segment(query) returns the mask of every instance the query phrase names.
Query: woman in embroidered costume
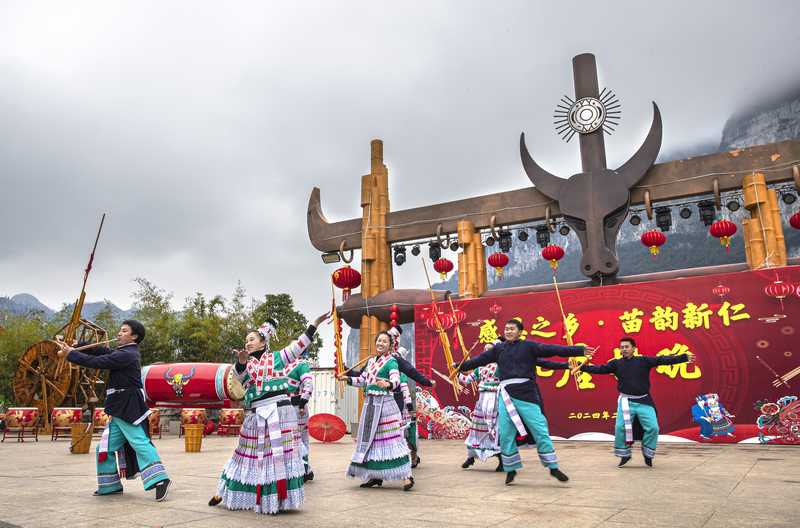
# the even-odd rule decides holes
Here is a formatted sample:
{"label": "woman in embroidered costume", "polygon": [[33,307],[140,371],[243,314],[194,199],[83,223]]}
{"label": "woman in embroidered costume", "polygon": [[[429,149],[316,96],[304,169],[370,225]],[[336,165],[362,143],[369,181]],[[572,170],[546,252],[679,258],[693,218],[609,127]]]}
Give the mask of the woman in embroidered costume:
{"label": "woman in embroidered costume", "polygon": [[[497,400],[498,390],[500,379],[496,376],[497,364],[493,363],[485,366],[476,368],[467,374],[459,372],[458,379],[461,384],[467,385],[474,382],[478,383],[479,396],[471,416],[471,426],[465,442],[467,449],[467,458],[461,466],[466,469],[473,465],[476,458],[483,462],[494,456],[500,458],[500,449],[497,428],[497,419],[498,411]],[[502,462],[500,460],[496,471],[502,471]]]}
{"label": "woman in embroidered costume", "polygon": [[240,351],[235,369],[246,391],[244,400],[246,415],[241,429],[238,446],[223,469],[219,482],[217,494],[209,502],[210,507],[221,503],[230,510],[251,509],[258,513],[274,514],[282,510],[299,509],[304,501],[304,466],[300,449],[296,443],[297,415],[289,396],[289,383],[285,369],[293,361],[298,358],[311,343],[318,325],[327,319],[328,313],[317,318],[297,340],[282,350],[275,352],[269,352],[269,339],[275,336],[276,321],[271,320],[247,335],[245,349]]}
{"label": "woman in embroidered costume", "polygon": [[401,383],[397,361],[393,356],[393,339],[389,333],[381,331],[376,338],[375,344],[377,355],[371,358],[360,376],[346,378],[349,384],[364,388],[366,394],[360,419],[355,451],[352,457],[347,473],[349,477],[362,479],[361,487],[381,486],[384,480],[404,480],[403,491],[409,491],[414,485],[411,469],[410,451],[404,437],[403,424],[403,417],[392,393]]}
{"label": "woman in embroidered costume", "polygon": [[304,466],[304,481],[313,481],[314,475],[309,463],[309,444],[308,421],[309,416],[307,404],[311,399],[313,392],[314,384],[310,366],[307,360],[301,358],[295,360],[287,366],[286,370],[291,400],[297,414],[298,424],[296,435],[296,442],[301,449]]}

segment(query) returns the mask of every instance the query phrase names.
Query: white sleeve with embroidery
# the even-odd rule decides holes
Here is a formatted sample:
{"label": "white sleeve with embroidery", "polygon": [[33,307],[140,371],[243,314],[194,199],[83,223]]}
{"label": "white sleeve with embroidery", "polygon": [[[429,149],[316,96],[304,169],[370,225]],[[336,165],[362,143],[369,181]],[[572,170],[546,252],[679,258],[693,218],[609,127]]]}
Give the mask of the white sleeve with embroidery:
{"label": "white sleeve with embroidery", "polygon": [[301,355],[311,343],[311,339],[304,333],[295,341],[280,351],[280,356],[283,362],[287,364],[299,358]]}
{"label": "white sleeve with embroidery", "polygon": [[389,377],[389,381],[391,385],[390,389],[393,390],[397,389],[400,385],[400,374],[398,368],[390,369]]}
{"label": "white sleeve with embroidery", "polygon": [[348,378],[352,386],[359,387],[365,387],[367,384],[366,380],[367,378],[367,368],[372,360],[370,360],[362,371],[358,377],[349,376]]}
{"label": "white sleeve with embroidery", "polygon": [[301,398],[307,401],[310,401],[312,397],[314,385],[313,382],[313,375],[309,372],[302,374],[300,381],[300,385],[299,394]]}
{"label": "white sleeve with embroidery", "polygon": [[475,382],[480,382],[476,374],[476,370],[473,370],[468,373],[469,374],[461,373],[458,374],[458,379],[459,383],[466,385]]}
{"label": "white sleeve with embroidery", "polygon": [[411,396],[409,388],[408,383],[404,382],[401,382],[400,386],[403,398],[404,406],[411,405],[412,403]]}

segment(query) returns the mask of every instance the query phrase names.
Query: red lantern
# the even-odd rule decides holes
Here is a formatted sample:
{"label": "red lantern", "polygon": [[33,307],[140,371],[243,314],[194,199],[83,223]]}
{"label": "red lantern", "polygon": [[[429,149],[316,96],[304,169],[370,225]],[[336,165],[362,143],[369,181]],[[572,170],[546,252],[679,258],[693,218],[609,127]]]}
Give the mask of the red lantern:
{"label": "red lantern", "polygon": [[[436,312],[439,322],[444,330],[446,330],[453,326],[454,322],[454,318],[449,314],[440,312]],[[428,329],[432,331],[438,331],[436,322],[436,318],[433,312],[429,312],[429,313],[425,321]]]}
{"label": "red lantern", "polygon": [[504,267],[508,265],[509,261],[509,257],[504,253],[500,252],[492,253],[488,258],[488,264],[494,268],[497,274],[498,280],[503,278]]}
{"label": "red lantern", "polygon": [[447,313],[442,313],[439,317],[443,327],[445,330],[449,329],[454,326],[455,322],[455,318],[451,314]]}
{"label": "red lantern", "polygon": [[440,275],[441,280],[445,280],[449,272],[453,270],[454,266],[453,262],[448,259],[444,258],[440,258],[434,262],[434,268]]}
{"label": "red lantern", "polygon": [[800,229],[800,212],[796,212],[790,217],[789,222],[792,227],[796,229]]}
{"label": "red lantern", "polygon": [[332,280],[335,286],[343,290],[342,298],[344,303],[348,300],[350,295],[350,291],[360,286],[361,282],[361,274],[356,270],[347,265],[334,271],[332,275]]}
{"label": "red lantern", "polygon": [[455,308],[452,315],[454,316],[457,323],[459,323],[463,322],[466,318],[466,314],[463,310],[459,308]]}
{"label": "red lantern", "polygon": [[717,296],[721,299],[725,297],[729,292],[730,294],[730,288],[722,284],[719,284],[712,289],[712,293]]}
{"label": "red lantern", "polygon": [[797,288],[794,284],[785,282],[777,278],[774,281],[767,285],[764,289],[765,294],[780,301],[781,309],[783,309],[783,299],[796,293]]}
{"label": "red lantern", "polygon": [[541,252],[542,257],[549,262],[550,265],[553,270],[556,270],[558,266],[558,261],[563,257],[565,253],[563,249],[558,245],[551,244],[543,248]]}
{"label": "red lantern", "polygon": [[710,226],[709,231],[712,236],[720,239],[721,245],[725,247],[728,253],[730,250],[730,238],[736,233],[737,229],[736,225],[731,221],[723,219],[715,222]]}
{"label": "red lantern", "polygon": [[654,258],[659,254],[659,247],[666,243],[667,238],[662,231],[653,229],[642,234],[641,241],[645,246],[649,247],[650,251]]}
{"label": "red lantern", "polygon": [[797,288],[793,284],[777,279],[766,286],[764,290],[765,294],[771,297],[781,300],[795,293]]}

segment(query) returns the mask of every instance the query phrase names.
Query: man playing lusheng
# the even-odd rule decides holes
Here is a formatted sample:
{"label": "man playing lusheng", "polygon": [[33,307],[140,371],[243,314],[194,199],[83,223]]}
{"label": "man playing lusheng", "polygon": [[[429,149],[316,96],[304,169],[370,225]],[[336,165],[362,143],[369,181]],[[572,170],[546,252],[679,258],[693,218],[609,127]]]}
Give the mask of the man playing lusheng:
{"label": "man playing lusheng", "polygon": [[498,366],[499,390],[502,400],[499,404],[498,427],[503,469],[506,473],[506,484],[513,482],[517,470],[523,468],[516,440],[517,434],[522,437],[527,436],[526,425],[533,435],[541,463],[550,470],[550,475],[565,483],[569,478],[559,469],[558,460],[548,430],[548,423],[541,409],[541,396],[535,380],[535,369],[538,358],[555,356],[568,357],[582,356],[591,357],[595,349],[582,346],[563,346],[518,339],[524,327],[518,319],[507,321],[504,330],[505,341],[496,345],[475,358],[462,362],[460,371],[467,371],[496,362]]}
{"label": "man playing lusheng", "polygon": [[75,350],[63,342],[59,343],[61,354],[65,354],[68,361],[85,367],[110,371],[104,411],[111,417],[104,438],[97,450],[97,469],[98,487],[94,495],[105,495],[122,493],[123,489],[119,475],[115,453],[127,443],[134,450],[145,490],[156,489],[155,499],[160,502],[166,499],[170,481],[156,449],[145,430],[149,426],[148,417],[151,412],[144,400],[141,372],[141,356],[138,345],[145,338],[145,328],[139,321],[126,320],[122,324],[117,336],[118,347],[113,350],[103,347],[94,347],[84,352]]}
{"label": "man playing lusheng", "polygon": [[617,377],[619,395],[618,399],[614,451],[615,456],[620,457],[619,468],[631,460],[631,446],[636,439],[640,439],[645,463],[652,468],[659,431],[655,405],[650,392],[650,369],[662,365],[670,365],[693,361],[693,354],[682,354],[670,356],[651,357],[634,355],[636,347],[634,339],[628,336],[621,338],[619,347],[622,359],[611,359],[607,364],[597,366],[585,364],[580,367],[581,371],[593,374],[613,374]]}

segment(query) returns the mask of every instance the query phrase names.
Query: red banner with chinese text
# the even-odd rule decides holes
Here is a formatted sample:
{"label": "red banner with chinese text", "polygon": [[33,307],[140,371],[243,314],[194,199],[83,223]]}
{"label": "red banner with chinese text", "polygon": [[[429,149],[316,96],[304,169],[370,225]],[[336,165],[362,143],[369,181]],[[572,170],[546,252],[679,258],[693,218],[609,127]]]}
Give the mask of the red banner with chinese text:
{"label": "red banner with chinese text", "polygon": [[[651,371],[652,393],[658,409],[661,435],[699,426],[693,421],[691,409],[699,395],[715,392],[739,429],[745,424],[753,427],[761,414],[755,402],[775,402],[788,395],[800,396],[800,352],[796,332],[800,331],[800,298],[796,291],[782,300],[766,295],[765,287],[777,280],[794,285],[800,284],[800,265],[770,270],[752,271],[560,291],[568,322],[565,328],[554,291],[455,301],[455,307],[466,314],[448,319],[447,324],[462,317],[461,330],[468,349],[477,341],[473,358],[501,332],[506,321],[517,316],[523,322],[526,338],[544,342],[566,344],[565,332],[570,332],[575,343],[600,347],[592,363],[601,364],[618,355],[619,337],[630,334],[636,341],[640,354],[650,356],[692,352],[697,360],[692,364],[661,366]],[[596,432],[613,434],[617,395],[616,380],[612,375],[581,375],[578,384],[568,371],[538,370],[537,374],[552,435],[568,438],[580,433]],[[438,335],[425,324],[431,313],[431,304],[415,306],[416,354],[417,368],[430,377],[432,368],[447,374]],[[453,392],[438,376],[436,393],[443,405],[473,405],[475,398],[471,392],[455,401]],[[463,356],[453,325],[447,330],[456,360]],[[437,304],[440,313],[452,313],[448,303]],[[741,431],[728,442],[755,436]]]}

